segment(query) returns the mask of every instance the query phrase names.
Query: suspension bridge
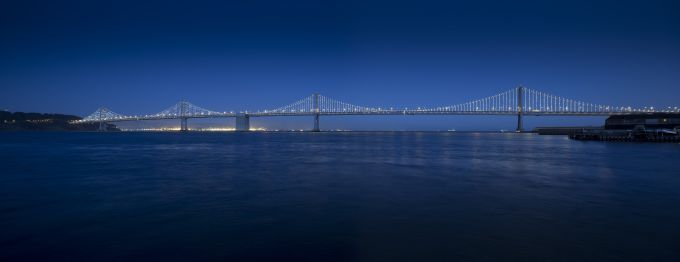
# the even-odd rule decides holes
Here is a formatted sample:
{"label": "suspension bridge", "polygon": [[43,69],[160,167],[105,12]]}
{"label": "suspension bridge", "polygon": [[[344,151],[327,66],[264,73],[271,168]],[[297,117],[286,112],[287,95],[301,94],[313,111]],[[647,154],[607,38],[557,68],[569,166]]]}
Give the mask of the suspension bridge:
{"label": "suspension bridge", "polygon": [[101,131],[105,131],[107,123],[112,122],[175,119],[181,120],[180,131],[188,131],[188,119],[199,118],[235,118],[236,131],[248,131],[250,127],[250,117],[304,116],[313,116],[314,124],[312,131],[319,131],[319,116],[357,115],[499,115],[516,116],[517,120],[516,131],[523,132],[523,116],[604,116],[634,114],[673,113],[680,113],[680,108],[676,107],[657,108],[653,107],[634,108],[629,106],[614,106],[598,104],[571,99],[520,86],[491,96],[462,103],[436,107],[418,107],[412,108],[378,107],[360,106],[344,102],[318,94],[313,94],[290,104],[278,108],[249,112],[245,111],[237,112],[232,111],[226,112],[213,111],[195,105],[186,101],[182,101],[158,113],[141,115],[123,115],[112,111],[105,107],[101,107],[93,113],[80,120],[73,121],[72,124],[91,123],[98,123]]}

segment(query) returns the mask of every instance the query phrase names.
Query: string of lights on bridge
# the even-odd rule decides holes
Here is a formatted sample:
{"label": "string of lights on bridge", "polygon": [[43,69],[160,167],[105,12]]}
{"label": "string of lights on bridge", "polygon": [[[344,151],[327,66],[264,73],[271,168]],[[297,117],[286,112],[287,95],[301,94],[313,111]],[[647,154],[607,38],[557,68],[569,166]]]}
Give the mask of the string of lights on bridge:
{"label": "string of lights on bridge", "polygon": [[562,97],[536,90],[523,87],[518,87],[487,97],[453,105],[427,108],[418,107],[414,108],[372,107],[360,106],[345,102],[318,94],[314,94],[287,105],[278,108],[251,112],[221,112],[209,110],[195,105],[186,101],[182,101],[158,113],[143,115],[122,115],[103,107],[75,123],[130,121],[145,120],[172,119],[232,117],[243,114],[254,117],[267,116],[324,115],[393,115],[397,114],[412,115],[444,114],[453,115],[512,115],[516,114],[535,115],[608,115],[638,113],[680,113],[680,109],[676,107],[667,107],[663,108],[647,107],[636,108],[628,106],[614,106],[591,103]]}

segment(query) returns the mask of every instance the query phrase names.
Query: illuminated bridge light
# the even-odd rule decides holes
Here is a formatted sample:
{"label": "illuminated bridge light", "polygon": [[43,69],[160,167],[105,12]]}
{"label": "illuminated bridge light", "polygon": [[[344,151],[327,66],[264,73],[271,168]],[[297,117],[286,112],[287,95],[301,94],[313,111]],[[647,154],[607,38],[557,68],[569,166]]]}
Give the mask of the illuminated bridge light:
{"label": "illuminated bridge light", "polygon": [[[273,109],[259,110],[254,113],[262,116],[273,115],[308,115],[315,112],[326,114],[385,114],[389,112],[400,112],[406,114],[427,114],[431,112],[441,112],[445,114],[504,114],[520,112],[520,110],[537,114],[587,114],[608,115],[613,113],[630,112],[679,112],[679,107],[659,107],[648,106],[637,108],[629,106],[619,106],[601,105],[568,99],[527,88],[514,88],[492,96],[463,103],[445,106],[429,107],[418,107],[411,109],[406,107],[402,109],[391,107],[372,107],[358,106],[321,95],[314,94],[282,107]],[[84,118],[73,123],[88,123],[92,122],[158,119],[184,119],[194,117],[204,117],[208,116],[221,117],[233,117],[225,111],[221,113],[202,108],[185,101],[181,101],[161,112],[154,114],[124,116],[111,111],[103,107]],[[252,114],[247,111],[240,111],[246,114]],[[234,115],[234,110],[228,112]],[[522,104],[518,103],[521,98]]]}

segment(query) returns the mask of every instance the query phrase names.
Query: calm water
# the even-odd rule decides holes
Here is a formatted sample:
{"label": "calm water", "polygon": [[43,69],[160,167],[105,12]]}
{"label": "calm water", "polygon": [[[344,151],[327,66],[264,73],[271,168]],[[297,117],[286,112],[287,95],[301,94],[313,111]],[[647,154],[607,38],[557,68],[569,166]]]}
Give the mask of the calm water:
{"label": "calm water", "polygon": [[411,261],[524,261],[528,260],[553,261],[679,261],[680,253],[680,145],[584,142],[553,136],[466,133],[371,132],[356,133],[0,133],[0,261],[29,260],[206,260]]}

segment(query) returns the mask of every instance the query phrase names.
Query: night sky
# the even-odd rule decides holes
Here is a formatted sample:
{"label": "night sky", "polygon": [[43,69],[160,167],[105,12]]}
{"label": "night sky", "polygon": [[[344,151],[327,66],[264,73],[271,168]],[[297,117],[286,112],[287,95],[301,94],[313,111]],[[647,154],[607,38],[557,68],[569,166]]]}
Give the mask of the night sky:
{"label": "night sky", "polygon": [[[142,114],[158,112],[182,99],[215,111],[271,109],[293,102],[314,92],[358,105],[405,107],[451,105],[495,94],[520,85],[565,97],[602,104],[633,106],[680,106],[680,1],[441,1],[172,1],[2,1],[0,9],[0,108],[12,111],[55,112],[85,116],[103,105],[121,114]],[[514,118],[445,116],[433,117],[322,117],[322,128],[431,130],[440,129],[514,129]],[[311,118],[258,118],[253,125],[273,128],[310,128]],[[527,120],[528,126],[565,124],[574,125],[601,124],[602,118],[533,118]],[[228,124],[227,120],[216,120],[214,125]]]}

